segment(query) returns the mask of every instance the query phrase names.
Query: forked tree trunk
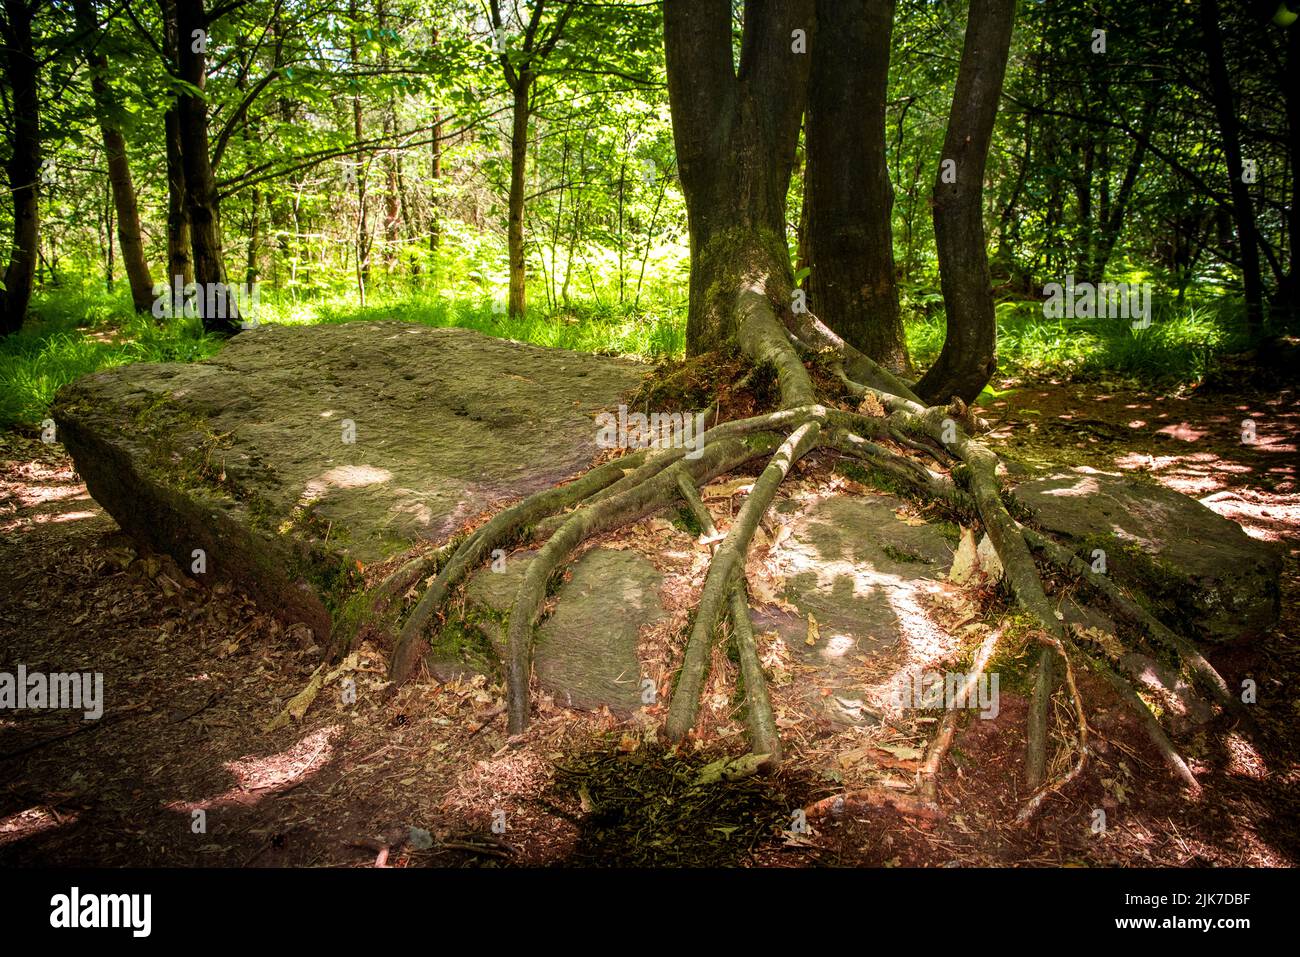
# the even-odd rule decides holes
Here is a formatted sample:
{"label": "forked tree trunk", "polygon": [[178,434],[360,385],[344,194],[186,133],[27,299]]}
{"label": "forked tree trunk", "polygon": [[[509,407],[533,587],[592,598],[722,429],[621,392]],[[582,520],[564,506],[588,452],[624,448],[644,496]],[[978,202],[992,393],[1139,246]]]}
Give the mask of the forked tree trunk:
{"label": "forked tree trunk", "polygon": [[[210,161],[206,99],[202,94],[180,96],[178,103],[178,121],[186,183],[187,206],[191,223],[191,242],[195,281],[201,290],[198,300],[204,330],[226,336],[239,330],[239,315],[234,297],[218,293],[228,288],[223,258],[216,185]],[[202,0],[177,0],[178,50],[177,60],[181,79],[203,91],[206,78],[206,38],[209,25]],[[209,308],[213,300],[219,300],[218,308]]]}
{"label": "forked tree trunk", "polygon": [[895,372],[905,371],[908,360],[899,308],[892,243],[893,190],[886,162],[886,92],[895,0],[816,0],[817,36],[812,56],[807,127],[807,188],[808,226],[806,250],[812,311],[848,343]]}
{"label": "forked tree trunk", "polygon": [[789,308],[792,277],[785,232],[787,192],[792,171],[809,70],[809,53],[795,51],[795,30],[812,34],[813,0],[747,3],[739,70],[732,69],[731,6],[727,0],[665,0],[665,43],[669,92],[680,177],[687,205],[691,256],[687,350],[692,355],[728,346],[744,335],[742,327],[754,314],[737,303],[745,292],[761,292],[777,308]]}
{"label": "forked tree trunk", "polygon": [[39,252],[39,203],[38,184],[42,161],[39,127],[38,68],[32,41],[33,6],[24,0],[4,0],[3,62],[4,74],[10,89],[12,125],[12,153],[6,165],[9,189],[13,199],[12,244],[4,277],[4,289],[0,291],[0,336],[15,332],[22,327],[31,298]]}
{"label": "forked tree trunk", "polygon": [[947,321],[945,341],[940,356],[915,388],[919,395],[934,403],[947,403],[954,395],[971,403],[991,378],[996,366],[996,322],[983,223],[983,178],[1008,56],[1016,3],[1012,0],[971,0],[963,50],[933,197],[935,235]]}
{"label": "forked tree trunk", "polygon": [[113,118],[114,102],[106,77],[108,66],[107,58],[98,48],[97,20],[90,0],[74,0],[74,10],[79,31],[83,34],[87,60],[91,70],[91,90],[107,160],[108,175],[117,222],[117,232],[122,262],[128,278],[135,310],[142,313],[151,311],[153,303],[153,284],[144,252],[136,192],[129,166],[125,137]]}

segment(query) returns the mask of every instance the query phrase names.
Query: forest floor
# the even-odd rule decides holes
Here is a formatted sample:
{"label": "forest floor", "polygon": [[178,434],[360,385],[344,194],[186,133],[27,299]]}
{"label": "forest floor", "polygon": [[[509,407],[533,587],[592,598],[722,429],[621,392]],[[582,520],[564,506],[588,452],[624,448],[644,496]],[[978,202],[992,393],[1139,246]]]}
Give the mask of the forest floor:
{"label": "forest floor", "polygon": [[[1187,800],[1107,688],[1085,676],[1080,683],[1098,743],[1084,779],[1050,800],[1029,827],[1013,823],[1026,795],[1022,782],[1026,701],[1005,686],[996,719],[966,721],[940,774],[941,820],[918,819],[882,806],[796,827],[792,811],[839,791],[854,762],[869,764],[877,784],[905,789],[917,765],[915,749],[861,741],[815,721],[789,731],[789,759],[778,776],[693,788],[701,764],[739,748],[740,736],[715,727],[710,749],[678,755],[653,746],[657,709],[637,722],[567,711],[541,697],[539,717],[521,747],[507,743],[500,686],[420,682],[387,696],[380,653],[362,648],[355,704],[323,692],[301,722],[269,732],[265,727],[307,683],[321,656],[240,595],[195,585],[164,558],[140,554],[87,494],[62,449],[20,432],[0,433],[0,627],[5,669],[106,672],[105,715],[92,723],[62,712],[8,712],[0,720],[0,863],[7,865],[340,866],[460,866],[626,864],[708,864],[888,866],[1023,865],[1128,866],[1290,866],[1300,859],[1300,558],[1300,399],[1295,382],[1264,381],[1242,369],[1198,390],[1167,396],[1096,384],[1022,384],[983,410],[996,425],[993,439],[1024,460],[1144,471],[1284,548],[1283,619],[1273,633],[1244,647],[1214,650],[1208,656],[1234,686],[1247,676],[1259,680],[1258,730],[1248,733],[1225,718],[1177,737],[1205,791]],[[834,481],[828,461],[813,459],[801,481]],[[1055,731],[1068,743],[1074,718],[1059,704]],[[1245,418],[1256,423],[1257,441],[1240,440]],[[1104,832],[1094,829],[1098,808],[1107,812]]]}

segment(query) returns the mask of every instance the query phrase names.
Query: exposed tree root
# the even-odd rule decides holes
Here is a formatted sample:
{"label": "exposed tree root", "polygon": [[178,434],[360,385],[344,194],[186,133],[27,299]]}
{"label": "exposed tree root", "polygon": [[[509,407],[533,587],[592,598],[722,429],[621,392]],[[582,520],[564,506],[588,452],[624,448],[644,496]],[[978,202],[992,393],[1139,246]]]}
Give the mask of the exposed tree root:
{"label": "exposed tree root", "polygon": [[[687,504],[709,539],[717,538],[712,519],[700,496],[698,486],[759,457],[769,459],[714,552],[695,613],[664,728],[667,739],[681,742],[694,729],[718,626],[728,617],[746,696],[748,732],[753,753],[779,762],[781,745],[753,633],[743,571],[753,535],[794,463],[820,445],[861,461],[887,481],[966,519],[978,517],[995,549],[1014,599],[1032,617],[1045,648],[1039,660],[1028,726],[1027,777],[1035,792],[1018,817],[1027,821],[1048,799],[1082,774],[1088,756],[1088,727],[1071,660],[1075,639],[1046,593],[1030,548],[1043,553],[1049,561],[1082,576],[1120,613],[1158,643],[1177,652],[1198,681],[1226,705],[1231,697],[1223,680],[1189,642],[1170,631],[1110,583],[1088,575],[1088,566],[1061,546],[1014,520],[1003,501],[998,456],[970,435],[987,427],[963,405],[925,407],[908,383],[847,345],[813,316],[791,314],[760,278],[745,283],[736,300],[737,341],[753,365],[775,369],[783,407],[774,413],[715,425],[704,434],[698,457],[680,448],[643,449],[597,467],[571,483],[530,497],[494,517],[448,554],[404,564],[380,590],[392,600],[446,559],[404,625],[391,663],[395,682],[409,675],[427,647],[424,635],[455,587],[497,549],[532,540],[543,543],[525,573],[508,616],[506,673],[509,732],[516,735],[528,728],[533,635],[551,583],[586,539],[642,518],[677,501]],[[937,773],[956,730],[957,712],[947,712],[919,774],[920,795],[909,797],[867,789],[825,799],[806,810],[813,817],[859,804],[892,806],[905,813],[936,817]],[[1061,665],[1079,725],[1075,761],[1061,778],[1046,784],[1049,704]],[[1195,789],[1195,779],[1137,693],[1122,676],[1084,656],[1138,715],[1144,729],[1179,778]],[[828,363],[846,392],[863,403],[859,414],[820,406],[799,350],[816,353]],[[981,646],[966,682],[972,688],[995,651],[999,632]],[[933,459],[945,472],[929,468],[922,460],[879,443],[884,439]]]}
{"label": "exposed tree root", "polygon": [[1024,534],[1031,547],[1043,553],[1052,563],[1076,576],[1105,599],[1110,608],[1131,624],[1143,631],[1150,639],[1178,657],[1189,677],[1216,701],[1243,717],[1248,717],[1240,700],[1232,694],[1225,680],[1190,641],[1171,630],[1130,598],[1110,579],[1103,574],[1093,572],[1091,566],[1064,546],[1031,529],[1024,529]]}
{"label": "exposed tree root", "polygon": [[431,615],[440,608],[454,586],[488,557],[494,549],[505,543],[523,527],[586,498],[624,476],[625,470],[636,466],[647,457],[648,451],[639,451],[593,469],[571,483],[542,491],[499,513],[472,534],[455,551],[408,617],[397,642],[390,669],[392,680],[399,684],[407,678],[427,646],[422,638]]}
{"label": "exposed tree root", "polygon": [[713,636],[735,574],[742,569],[751,539],[760,519],[774,498],[779,486],[794,463],[815,446],[821,429],[821,420],[814,419],[798,427],[778,450],[755,483],[740,512],[715,554],[707,574],[665,725],[666,736],[671,741],[682,741],[694,726],[698,710],[699,698],[705,683]]}
{"label": "exposed tree root", "polygon": [[[937,805],[937,781],[939,768],[952,743],[960,711],[951,701],[949,707],[940,723],[938,732],[929,745],[922,765],[918,773],[918,781],[921,800],[926,804]],[[977,652],[958,694],[956,701],[963,702],[971,700],[971,695],[984,671],[1001,635],[1001,630],[995,630],[988,635]]]}
{"label": "exposed tree root", "polygon": [[932,821],[942,820],[945,816],[943,810],[935,804],[913,795],[904,794],[877,787],[867,787],[848,791],[822,799],[804,809],[806,819],[813,820],[827,816],[838,817],[847,812],[865,807],[890,807],[902,814]]}
{"label": "exposed tree root", "polygon": [[[1031,816],[1048,793],[1053,793],[1080,774],[1086,757],[1086,721],[1065,648],[1071,636],[1061,614],[1047,598],[1027,543],[1030,532],[1013,519],[1002,502],[997,456],[983,444],[971,438],[965,429],[984,426],[963,406],[924,408],[915,398],[885,391],[840,375],[851,394],[870,397],[889,413],[886,419],[891,434],[919,436],[939,441],[964,467],[959,471],[1000,561],[1014,597],[1043,630],[1046,647],[1038,659],[1027,729],[1026,778],[1031,787],[1040,788],[1046,772],[1048,707],[1059,663],[1063,662],[1080,723],[1079,756],[1066,779],[1045,787],[1027,811]],[[1135,713],[1146,732],[1177,777],[1195,792],[1200,787],[1157,721],[1130,684],[1110,667],[1099,667],[1101,674]],[[1187,641],[1152,620],[1143,622],[1149,632],[1160,631],[1157,639],[1184,652],[1204,681],[1212,680],[1207,664]],[[878,420],[835,412],[831,418],[851,435],[856,428],[878,431]],[[895,462],[889,471],[923,490],[933,483],[912,468]],[[880,455],[860,441],[842,438],[838,447],[863,457]],[[942,497],[954,504],[963,501],[942,487]],[[1128,614],[1141,609],[1126,599]],[[1214,672],[1221,689],[1227,688]],[[842,361],[847,351],[838,349]],[[1122,597],[1116,589],[1112,599]]]}
{"label": "exposed tree root", "polygon": [[1066,684],[1069,691],[1078,726],[1075,761],[1066,773],[1056,780],[1048,783],[1037,790],[1018,814],[1017,819],[1021,824],[1029,821],[1050,794],[1058,793],[1081,775],[1086,765],[1089,752],[1088,739],[1088,726],[1082,699],[1077,687],[1069,653],[1064,643],[1054,638],[1040,635],[1039,639],[1056,652],[1055,659],[1064,663]]}
{"label": "exposed tree root", "polygon": [[[746,699],[746,720],[753,753],[768,755],[767,769],[773,769],[781,760],[781,745],[753,633],[746,588],[740,576],[733,582],[730,593],[730,617],[733,643],[739,660]],[[715,539],[717,532],[711,514],[693,483],[683,474],[678,474],[678,487],[683,499],[701,527],[705,540]]]}
{"label": "exposed tree root", "polygon": [[770,765],[775,766],[782,759],[782,747],[755,640],[746,591],[742,582],[738,581],[732,588],[730,603],[732,638],[739,659],[746,702],[746,719],[751,749],[754,753],[770,755]]}
{"label": "exposed tree root", "polygon": [[1136,716],[1148,738],[1155,746],[1170,769],[1188,789],[1193,796],[1199,794],[1202,788],[1185,761],[1177,751],[1157,719],[1129,682],[1104,662],[1095,662],[1094,670],[1105,680]]}
{"label": "exposed tree root", "polygon": [[682,459],[645,482],[598,502],[578,508],[551,537],[529,564],[509,615],[507,642],[506,676],[510,734],[520,734],[528,725],[532,639],[549,580],[569,555],[586,539],[594,535],[637,520],[665,506],[676,498],[678,473],[685,472],[698,484],[731,470],[758,456],[768,453],[780,442],[779,437],[768,433],[758,433],[745,439],[729,438],[707,445],[698,460]]}

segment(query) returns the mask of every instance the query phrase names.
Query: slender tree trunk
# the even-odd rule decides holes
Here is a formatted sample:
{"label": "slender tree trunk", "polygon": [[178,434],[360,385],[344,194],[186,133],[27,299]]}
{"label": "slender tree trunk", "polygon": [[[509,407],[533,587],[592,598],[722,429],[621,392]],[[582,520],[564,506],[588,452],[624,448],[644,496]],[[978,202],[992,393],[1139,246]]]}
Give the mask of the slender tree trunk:
{"label": "slender tree trunk", "polygon": [[971,0],[966,34],[941,161],[934,189],[934,222],[947,327],[943,350],[916,388],[919,395],[937,404],[957,396],[971,403],[991,378],[996,366],[996,323],[983,224],[983,178],[1008,55],[1015,10],[1015,0]]}
{"label": "slender tree trunk", "polygon": [[1202,40],[1208,64],[1211,96],[1221,135],[1230,188],[1231,206],[1240,252],[1242,276],[1248,326],[1258,329],[1263,321],[1263,281],[1253,205],[1247,185],[1243,180],[1243,159],[1240,142],[1240,125],[1237,117],[1231,81],[1225,61],[1217,0],[1199,0],[1198,8]]}
{"label": "slender tree trunk", "polygon": [[260,214],[262,202],[261,191],[254,187],[250,197],[251,213],[246,257],[245,280],[246,287],[251,289],[258,279],[258,258],[261,223]]}
{"label": "slender tree trunk", "polygon": [[[204,95],[185,94],[178,100],[178,119],[186,184],[187,206],[191,224],[191,242],[195,280],[199,287],[198,304],[204,330],[223,335],[233,334],[239,330],[239,312],[234,298],[225,292],[229,289],[224,265],[217,193],[209,152],[207,105]],[[181,79],[203,91],[206,83],[206,39],[209,26],[202,0],[176,0],[178,35],[178,63]]]}
{"label": "slender tree trunk", "polygon": [[817,38],[812,57],[807,128],[808,225],[807,250],[812,310],[841,337],[879,363],[897,372],[909,366],[896,286],[891,220],[894,197],[886,160],[886,92],[895,0],[816,0]]}
{"label": "slender tree trunk", "polygon": [[127,147],[123,133],[112,118],[114,103],[106,78],[109,65],[106,56],[98,50],[97,18],[91,0],[75,0],[73,5],[78,29],[83,35],[87,61],[90,67],[92,95],[107,161],[108,176],[117,219],[117,232],[123,267],[127,275],[135,311],[150,312],[153,304],[153,283],[144,253],[136,192],[129,167]]}
{"label": "slender tree trunk", "polygon": [[[400,236],[401,217],[400,213],[399,184],[400,175],[398,153],[390,146],[386,146],[384,154],[385,185],[384,248],[383,255],[386,271],[391,275],[395,265]],[[387,9],[383,0],[379,0],[376,13],[381,36],[380,68],[386,73],[391,65],[387,49]],[[390,142],[396,128],[396,106],[394,97],[390,91],[383,108],[383,134],[386,145]]]}
{"label": "slender tree trunk", "polygon": [[115,266],[112,237],[114,222],[113,200],[111,183],[106,183],[103,210],[101,218],[102,226],[102,242],[105,258],[105,288],[107,292],[111,292],[114,281]]}
{"label": "slender tree trunk", "polygon": [[[191,233],[180,127],[179,102],[178,96],[164,115],[164,129],[168,187],[167,241],[168,245],[167,264],[169,288],[174,291],[178,283],[183,288],[194,281]],[[176,71],[175,58],[179,43],[175,0],[161,0],[166,48],[170,52],[171,68]],[[179,310],[183,303],[173,301],[173,308]]]}
{"label": "slender tree trunk", "polygon": [[174,107],[166,112],[164,119],[167,161],[168,193],[168,275],[173,287],[178,278],[182,287],[194,281],[190,224],[180,131],[178,109]]}
{"label": "slender tree trunk", "polygon": [[526,309],[526,271],[524,238],[525,179],[530,111],[529,95],[533,80],[532,74],[525,69],[520,71],[512,91],[513,102],[511,146],[511,172],[508,214],[509,290],[509,315],[522,317]]}
{"label": "slender tree trunk", "polygon": [[[360,303],[365,305],[369,280],[369,265],[371,246],[367,202],[367,174],[363,152],[360,147],[363,135],[363,113],[359,87],[352,97],[353,123],[354,135],[358,148],[354,156],[354,172],[358,206],[355,249],[356,261],[355,267]],[[350,32],[350,62],[354,70],[359,67],[358,20],[356,0],[350,0],[349,6]]]}
{"label": "slender tree trunk", "polygon": [[1108,199],[1102,216],[1100,233],[1094,246],[1093,259],[1088,274],[1089,281],[1098,282],[1102,281],[1113,251],[1122,233],[1125,219],[1141,170],[1147,151],[1148,136],[1155,113],[1155,102],[1154,98],[1145,106],[1141,124],[1142,136],[1135,140],[1120,188],[1112,204]]}
{"label": "slender tree trunk", "polygon": [[[440,106],[435,92],[433,103],[433,119],[431,127],[431,140],[430,173],[431,178],[429,207],[430,211],[429,228],[429,252],[437,252],[441,239],[440,204],[440,182],[442,174],[442,120]],[[433,27],[431,41],[433,49],[437,48],[439,37],[438,29]]]}
{"label": "slender tree trunk", "polygon": [[3,0],[4,15],[3,58],[4,75],[9,87],[12,122],[11,154],[6,165],[9,189],[13,199],[12,243],[0,298],[0,336],[16,332],[22,327],[31,298],[39,253],[40,220],[38,183],[42,164],[39,123],[38,68],[32,37],[34,5],[24,0]]}

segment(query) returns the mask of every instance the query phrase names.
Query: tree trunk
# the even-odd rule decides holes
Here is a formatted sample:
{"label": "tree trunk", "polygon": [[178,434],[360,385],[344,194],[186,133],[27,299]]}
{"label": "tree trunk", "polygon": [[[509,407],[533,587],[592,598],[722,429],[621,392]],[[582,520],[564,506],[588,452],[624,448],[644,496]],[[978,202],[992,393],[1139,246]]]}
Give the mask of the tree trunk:
{"label": "tree trunk", "polygon": [[511,148],[511,171],[508,214],[509,288],[509,313],[512,317],[524,315],[526,308],[526,283],[524,237],[525,176],[526,170],[528,126],[530,116],[529,93],[534,79],[528,71],[521,70],[513,88],[513,102]]}
{"label": "tree trunk", "polygon": [[[371,248],[370,230],[368,219],[367,174],[363,151],[359,148],[363,135],[363,113],[359,86],[352,97],[354,135],[358,148],[354,156],[354,173],[358,206],[355,249],[358,292],[361,305],[365,306],[369,279],[369,264]],[[357,0],[349,0],[349,21],[350,63],[353,69],[359,69],[358,16]]]}
{"label": "tree trunk", "polygon": [[966,33],[941,161],[934,189],[934,225],[947,323],[945,342],[939,358],[919,383],[915,391],[936,405],[957,396],[968,402],[975,400],[996,368],[996,322],[984,232],[982,200],[984,172],[1009,51],[1016,0],[971,0]]}
{"label": "tree trunk", "polygon": [[[191,251],[192,246],[179,117],[179,96],[164,114],[164,128],[168,189],[167,241],[168,245],[167,264],[169,288],[174,291],[178,283],[183,288],[194,281]],[[161,0],[166,47],[173,61],[178,47],[175,0]],[[180,303],[173,303],[175,309]]]}
{"label": "tree trunk", "polygon": [[4,0],[4,34],[3,67],[9,90],[12,125],[11,155],[5,166],[13,202],[12,244],[0,297],[0,336],[16,332],[22,327],[31,298],[39,250],[39,203],[38,184],[42,163],[39,126],[38,67],[32,40],[32,21],[35,9],[23,0]]}
{"label": "tree trunk", "polygon": [[[752,314],[737,298],[761,290],[774,307],[788,310],[793,281],[785,232],[787,194],[807,88],[809,53],[793,51],[793,31],[813,32],[812,0],[776,3],[751,0],[747,4],[739,70],[732,69],[731,8],[727,0],[665,0],[665,43],[669,93],[680,178],[687,207],[691,250],[687,350],[693,356],[735,343]],[[746,299],[753,308],[762,305],[751,296]]]}
{"label": "tree trunk", "polygon": [[258,258],[261,223],[260,212],[262,199],[260,189],[254,188],[251,192],[250,200],[251,210],[246,256],[245,277],[245,284],[250,290],[258,280]]}
{"label": "tree trunk", "polygon": [[168,215],[167,224],[169,281],[174,285],[178,278],[182,287],[194,281],[193,263],[191,256],[191,233],[179,123],[178,109],[174,107],[166,112],[164,118],[167,160],[168,194]]}
{"label": "tree trunk", "polygon": [[1101,218],[1100,234],[1094,246],[1093,257],[1086,279],[1099,284],[1103,279],[1113,251],[1123,231],[1124,223],[1133,192],[1138,181],[1147,150],[1148,136],[1156,110],[1154,97],[1145,105],[1140,129],[1143,135],[1135,140],[1118,193],[1113,203],[1107,202]]}
{"label": "tree trunk", "polygon": [[[204,330],[225,336],[240,329],[238,305],[229,294],[223,258],[217,191],[210,160],[206,101],[203,96],[186,94],[178,99],[178,122],[186,184],[187,207],[190,220],[194,275],[200,293],[197,299]],[[202,90],[206,80],[206,38],[209,24],[202,0],[176,0],[178,34],[177,59],[181,79]]]}
{"label": "tree trunk", "polygon": [[[385,183],[384,250],[383,255],[386,271],[391,275],[395,265],[400,237],[401,216],[399,190],[400,171],[399,166],[399,154],[389,145],[396,128],[396,107],[394,95],[390,90],[383,108],[382,121],[383,137],[386,145],[384,155]],[[390,67],[390,60],[387,50],[387,10],[383,0],[378,0],[376,14],[381,37],[380,69],[386,74]]]}
{"label": "tree trunk", "polygon": [[1259,328],[1263,319],[1263,283],[1253,204],[1247,185],[1243,180],[1243,160],[1240,142],[1240,127],[1235,108],[1232,87],[1225,60],[1217,0],[1200,0],[1198,8],[1202,41],[1207,59],[1211,96],[1220,131],[1229,180],[1232,212],[1240,250],[1242,277],[1248,327]]}
{"label": "tree trunk", "polygon": [[125,138],[113,118],[113,98],[106,79],[108,64],[106,56],[97,49],[98,24],[91,0],[74,0],[74,10],[79,31],[83,33],[86,56],[91,70],[91,90],[107,160],[108,175],[117,221],[117,231],[122,263],[127,275],[135,311],[142,313],[151,311],[153,303],[153,283],[144,253],[136,192],[129,167]]}
{"label": "tree trunk", "polygon": [[[440,206],[440,181],[442,174],[442,119],[439,104],[435,90],[433,101],[433,119],[431,127],[430,183],[429,216],[429,252],[437,252],[441,239]],[[439,32],[436,26],[432,28],[431,48],[436,51],[439,39]]]}
{"label": "tree trunk", "polygon": [[898,373],[909,366],[896,286],[892,238],[893,191],[886,161],[886,92],[895,0],[817,0],[817,39],[811,67],[807,129],[808,224],[807,251],[812,310],[837,334],[873,359]]}

